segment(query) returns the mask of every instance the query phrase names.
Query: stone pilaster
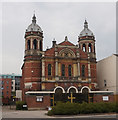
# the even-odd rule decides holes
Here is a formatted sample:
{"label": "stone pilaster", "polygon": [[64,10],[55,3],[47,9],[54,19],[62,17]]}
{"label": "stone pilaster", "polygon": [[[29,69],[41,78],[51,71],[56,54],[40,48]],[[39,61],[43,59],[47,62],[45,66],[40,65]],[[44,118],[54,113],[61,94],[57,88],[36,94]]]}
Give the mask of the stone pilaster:
{"label": "stone pilaster", "polygon": [[94,43],[91,43],[92,47],[91,45],[92,52],[94,52]]}
{"label": "stone pilaster", "polygon": [[88,74],[89,80],[88,78],[89,82],[91,82],[91,78],[89,77],[91,77],[91,73],[90,62],[88,62]]}
{"label": "stone pilaster", "polygon": [[39,50],[39,46],[40,42],[41,41],[37,40],[37,47]]}
{"label": "stone pilaster", "polygon": [[55,65],[55,80],[58,80],[58,60],[56,58]]}
{"label": "stone pilaster", "polygon": [[86,43],[86,52],[89,52],[88,43]]}
{"label": "stone pilaster", "polygon": [[83,44],[81,42],[80,47],[82,51],[83,49]]}
{"label": "stone pilaster", "polygon": [[42,81],[46,80],[45,79],[45,62],[42,58]]}
{"label": "stone pilaster", "polygon": [[80,76],[80,64],[78,60],[78,76]]}
{"label": "stone pilaster", "polygon": [[31,41],[31,49],[33,49],[33,40],[32,37],[30,43]]}

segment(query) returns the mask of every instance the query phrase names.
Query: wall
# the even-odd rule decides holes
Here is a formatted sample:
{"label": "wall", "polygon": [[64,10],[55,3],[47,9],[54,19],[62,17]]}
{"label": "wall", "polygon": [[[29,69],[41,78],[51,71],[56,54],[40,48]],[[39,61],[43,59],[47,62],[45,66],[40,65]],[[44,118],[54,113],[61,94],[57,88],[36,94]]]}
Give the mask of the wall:
{"label": "wall", "polygon": [[[115,100],[115,99],[114,95],[94,95],[93,100],[94,103],[99,102],[114,102]],[[109,101],[108,99],[108,101],[103,101],[103,96],[108,96]]]}
{"label": "wall", "polygon": [[2,91],[3,95],[1,95],[5,98],[9,98],[10,100],[11,96],[11,92],[12,80],[11,78],[2,78],[3,83],[2,86]]}
{"label": "wall", "polygon": [[21,102],[22,100],[22,90],[16,90],[16,98],[20,99]]}
{"label": "wall", "polygon": [[46,108],[50,106],[50,96],[43,96],[43,101],[41,102],[37,102],[36,100],[36,96],[28,96],[27,94],[26,98],[26,102],[28,106],[28,109],[34,108],[35,109],[40,108],[38,109],[42,108],[40,109],[45,108]]}
{"label": "wall", "polygon": [[12,92],[15,92],[15,80],[12,80]]}
{"label": "wall", "polygon": [[[97,74],[98,84],[101,91],[103,90],[103,91],[107,90],[110,91],[114,91],[115,95],[116,93],[116,58],[117,60],[117,65],[118,63],[118,57],[116,55],[112,55],[112,56],[106,58],[102,60],[98,61],[97,66]],[[105,88],[104,84],[104,80],[106,80],[106,82],[107,86]]]}

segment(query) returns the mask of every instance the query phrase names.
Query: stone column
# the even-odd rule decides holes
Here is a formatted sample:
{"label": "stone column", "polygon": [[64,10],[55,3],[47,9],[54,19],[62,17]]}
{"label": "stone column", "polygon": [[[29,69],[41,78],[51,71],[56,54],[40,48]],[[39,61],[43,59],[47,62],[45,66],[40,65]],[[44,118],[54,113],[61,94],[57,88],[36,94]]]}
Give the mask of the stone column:
{"label": "stone column", "polygon": [[31,49],[33,49],[33,39],[31,37],[31,44],[30,42],[31,46]]}
{"label": "stone column", "polygon": [[88,42],[87,44],[86,42],[86,52],[89,52]]}
{"label": "stone column", "polygon": [[80,76],[80,63],[78,61],[78,76]]}
{"label": "stone column", "polygon": [[42,58],[42,79],[44,82],[45,78],[44,80],[45,76],[45,62]]}
{"label": "stone column", "polygon": [[41,41],[37,40],[37,45],[38,43],[37,47],[39,50],[39,42]]}
{"label": "stone column", "polygon": [[94,52],[94,43],[91,43],[92,47],[90,48],[92,48],[92,52]]}
{"label": "stone column", "polygon": [[55,80],[58,80],[58,60],[56,60],[55,63]]}
{"label": "stone column", "polygon": [[58,60],[56,60],[55,65],[55,76],[58,76]]}
{"label": "stone column", "polygon": [[91,73],[90,62],[88,62],[88,72],[89,82],[91,82]]}
{"label": "stone column", "polygon": [[83,44],[81,42],[80,45],[81,50],[83,50]]}

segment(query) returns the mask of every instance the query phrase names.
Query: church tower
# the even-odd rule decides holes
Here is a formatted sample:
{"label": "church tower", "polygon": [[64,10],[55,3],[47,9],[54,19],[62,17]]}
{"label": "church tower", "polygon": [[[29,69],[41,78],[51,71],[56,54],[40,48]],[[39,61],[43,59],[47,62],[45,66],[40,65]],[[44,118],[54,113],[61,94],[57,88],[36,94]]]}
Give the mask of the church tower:
{"label": "church tower", "polygon": [[78,42],[79,44],[79,48],[88,54],[88,57],[91,59],[96,60],[95,45],[95,38],[92,32],[88,27],[88,23],[85,19],[84,25],[84,29],[81,31],[78,40],[79,38]]}
{"label": "church tower", "polygon": [[88,68],[87,66],[88,72],[87,70],[88,76],[87,74],[88,78],[88,79],[90,86],[89,85],[90,89],[92,84],[93,84],[95,89],[97,89],[98,85],[97,87],[96,71],[96,59],[95,44],[95,37],[93,33],[88,27],[88,23],[85,19],[84,25],[84,29],[81,31],[79,36],[78,39],[79,48],[84,52],[87,54],[87,59],[85,59],[89,62],[87,64]]}
{"label": "church tower", "polygon": [[23,80],[22,86],[24,91],[22,92],[25,92],[29,90],[40,90],[41,73],[41,64],[40,59],[42,55],[43,49],[43,32],[39,25],[36,24],[36,18],[35,13],[32,18],[32,22],[28,27],[26,30],[25,35],[25,50],[24,63],[22,67],[22,82]]}
{"label": "church tower", "polygon": [[25,35],[25,56],[27,56],[32,55],[30,56],[35,55],[40,55],[40,54],[43,49],[43,44],[42,46],[43,38],[43,32],[39,25],[36,24],[36,18],[34,13],[34,16],[32,18],[32,23],[30,24],[26,30]]}

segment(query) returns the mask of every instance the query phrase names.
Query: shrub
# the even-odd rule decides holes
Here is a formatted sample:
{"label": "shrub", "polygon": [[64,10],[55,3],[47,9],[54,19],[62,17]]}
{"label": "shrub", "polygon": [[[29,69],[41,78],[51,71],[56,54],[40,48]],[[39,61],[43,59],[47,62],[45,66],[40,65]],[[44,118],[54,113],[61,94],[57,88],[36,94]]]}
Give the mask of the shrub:
{"label": "shrub", "polygon": [[105,113],[114,112],[118,112],[118,103],[116,106],[116,103],[89,103],[89,104],[85,102],[81,103],[83,104],[75,103],[71,103],[69,102],[65,103],[59,102],[55,105],[57,106],[52,107],[52,110],[48,112],[48,115],[71,115],[82,114],[97,113]]}
{"label": "shrub", "polygon": [[22,101],[17,101],[16,104],[16,110],[27,110],[27,107],[23,107],[23,105],[27,105],[26,102]]}
{"label": "shrub", "polygon": [[56,106],[52,107],[52,110],[48,112],[48,115],[61,115],[59,114],[64,115],[73,115],[77,114],[76,105],[76,103],[72,103],[72,104],[69,102],[65,103],[59,102],[57,102]]}

